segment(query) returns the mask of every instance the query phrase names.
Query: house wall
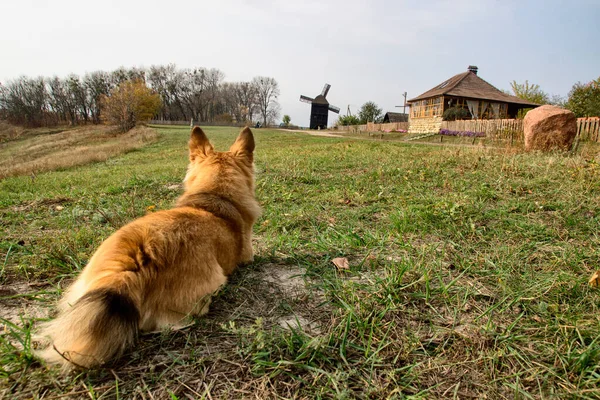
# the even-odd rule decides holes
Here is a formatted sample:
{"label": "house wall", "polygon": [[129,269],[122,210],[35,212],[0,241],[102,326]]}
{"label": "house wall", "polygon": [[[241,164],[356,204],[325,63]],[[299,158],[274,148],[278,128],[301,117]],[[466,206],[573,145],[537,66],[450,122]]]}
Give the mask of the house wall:
{"label": "house wall", "polygon": [[421,134],[430,133],[436,133],[440,130],[442,122],[442,116],[434,116],[436,117],[420,118],[411,118],[410,121],[409,133]]}

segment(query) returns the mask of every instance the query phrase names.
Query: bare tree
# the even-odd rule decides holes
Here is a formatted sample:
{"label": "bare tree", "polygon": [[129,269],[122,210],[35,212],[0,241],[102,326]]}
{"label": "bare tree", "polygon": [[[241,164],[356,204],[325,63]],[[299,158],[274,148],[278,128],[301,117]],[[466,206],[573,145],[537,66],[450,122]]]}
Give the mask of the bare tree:
{"label": "bare tree", "polygon": [[87,123],[89,119],[89,100],[87,91],[80,79],[80,77],[74,74],[70,74],[66,81],[69,95],[76,107],[76,109],[79,115],[84,122]]}
{"label": "bare tree", "polygon": [[152,89],[161,96],[162,102],[162,107],[158,118],[165,120],[176,119],[180,118],[184,120],[185,116],[180,116],[178,110],[177,97],[175,91],[175,82],[176,68],[174,64],[170,64],[166,66],[151,66],[147,74],[147,82]]}
{"label": "bare tree", "polygon": [[89,110],[91,119],[94,124],[97,124],[101,122],[101,102],[102,96],[108,95],[113,88],[110,83],[110,77],[108,73],[101,71],[97,71],[85,75],[83,82],[89,99]]}
{"label": "bare tree", "polygon": [[228,115],[235,119],[238,122],[242,121],[241,113],[241,109],[238,104],[235,91],[236,83],[231,83],[225,82],[220,85],[220,89],[215,104],[215,111],[217,118],[221,118],[226,115]]}
{"label": "bare tree", "polygon": [[151,66],[146,75],[147,82],[154,91],[159,94],[162,100],[162,107],[158,117],[165,120],[186,120],[192,117],[193,111],[193,106],[191,113],[188,108],[192,102],[189,96],[189,91],[185,89],[189,83],[188,70],[178,70],[174,64],[169,64],[165,66]]}
{"label": "bare tree", "polygon": [[205,70],[205,87],[204,100],[206,104],[204,119],[204,121],[214,121],[215,117],[219,114],[219,110],[217,109],[217,105],[219,102],[218,97],[220,93],[220,88],[224,79],[224,73],[217,69]]}
{"label": "bare tree", "polygon": [[238,82],[235,87],[236,99],[238,104],[240,108],[240,116],[242,121],[247,121],[252,122],[253,120],[254,113],[257,109],[257,94],[256,87],[250,82]]}
{"label": "bare tree", "polygon": [[207,104],[205,100],[205,90],[207,85],[206,80],[206,69],[202,68],[191,70],[187,69],[182,71],[183,79],[180,83],[180,86],[178,92],[186,111],[186,119],[192,118],[195,120],[200,120],[204,121],[205,111]]}
{"label": "bare tree", "polygon": [[77,114],[76,109],[69,96],[65,81],[55,76],[55,77],[48,81],[48,86],[49,90],[48,96],[49,108],[54,114],[57,122],[68,122],[71,124],[75,124],[77,119]]}
{"label": "bare tree", "polygon": [[40,77],[31,79],[26,77],[21,77],[0,87],[0,108],[8,120],[13,123],[31,126],[42,126],[48,122],[47,116],[48,112],[48,95],[44,78]]}
{"label": "bare tree", "polygon": [[267,115],[267,119],[268,125],[274,125],[278,122],[279,116],[281,112],[281,108],[278,102],[274,102],[269,109]]}
{"label": "bare tree", "polygon": [[276,120],[279,113],[279,106],[277,99],[280,93],[277,81],[273,78],[269,77],[263,77],[259,76],[252,79],[252,85],[255,86],[258,109],[263,119],[263,126],[267,126],[269,120]]}

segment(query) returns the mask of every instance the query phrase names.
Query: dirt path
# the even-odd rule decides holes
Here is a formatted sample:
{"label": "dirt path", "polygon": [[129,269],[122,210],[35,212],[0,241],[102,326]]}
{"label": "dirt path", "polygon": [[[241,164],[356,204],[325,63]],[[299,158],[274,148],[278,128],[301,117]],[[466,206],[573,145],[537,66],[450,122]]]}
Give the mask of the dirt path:
{"label": "dirt path", "polygon": [[301,133],[313,136],[323,137],[338,138],[343,138],[357,140],[374,140],[392,142],[399,142],[409,144],[414,144],[432,146],[438,146],[472,148],[484,148],[488,149],[493,148],[502,148],[497,146],[483,145],[478,144],[476,145],[468,144],[452,143],[448,143],[422,142],[401,140],[385,139],[375,139],[372,137],[367,137],[345,136],[331,133],[328,131],[297,130],[287,129],[278,129],[281,131]]}
{"label": "dirt path", "polygon": [[329,137],[340,138],[344,138],[344,136],[333,134],[326,131],[300,130],[284,129],[280,129],[278,130],[289,132],[297,132],[307,134],[312,136]]}

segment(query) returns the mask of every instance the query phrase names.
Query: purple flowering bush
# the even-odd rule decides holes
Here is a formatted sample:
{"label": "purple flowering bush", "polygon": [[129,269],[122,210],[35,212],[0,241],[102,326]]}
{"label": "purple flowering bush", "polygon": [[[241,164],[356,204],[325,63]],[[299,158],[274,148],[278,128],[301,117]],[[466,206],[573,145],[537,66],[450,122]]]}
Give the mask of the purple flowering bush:
{"label": "purple flowering bush", "polygon": [[475,137],[485,137],[485,133],[484,132],[462,131],[454,131],[446,129],[441,129],[439,133],[440,135],[451,136]]}

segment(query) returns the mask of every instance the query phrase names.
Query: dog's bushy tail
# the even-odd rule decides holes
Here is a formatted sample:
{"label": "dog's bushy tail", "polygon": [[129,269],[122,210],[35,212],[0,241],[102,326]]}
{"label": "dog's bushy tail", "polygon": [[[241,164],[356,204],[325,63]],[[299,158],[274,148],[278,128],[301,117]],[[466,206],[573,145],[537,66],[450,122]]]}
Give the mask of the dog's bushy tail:
{"label": "dog's bushy tail", "polygon": [[137,336],[140,317],[140,313],[133,299],[123,292],[113,288],[98,288],[90,291],[85,294],[70,307],[59,314],[57,318],[45,324],[42,328],[40,335],[50,340],[47,348],[38,352],[38,356],[50,364],[60,364],[66,370],[78,367],[87,368],[98,366],[114,358],[121,356],[125,350],[133,344]]}

